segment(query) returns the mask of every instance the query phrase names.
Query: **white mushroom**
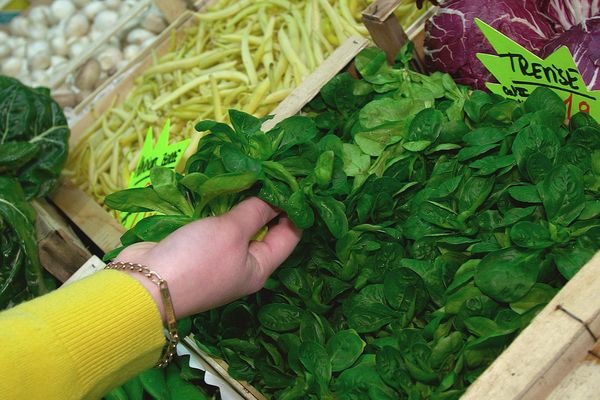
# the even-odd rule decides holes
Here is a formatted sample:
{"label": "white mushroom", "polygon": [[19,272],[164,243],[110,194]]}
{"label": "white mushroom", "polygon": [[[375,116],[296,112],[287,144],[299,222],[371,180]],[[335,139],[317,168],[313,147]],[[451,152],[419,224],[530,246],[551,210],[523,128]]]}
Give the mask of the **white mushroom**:
{"label": "white mushroom", "polygon": [[12,53],[12,49],[11,48],[8,44],[4,42],[0,42],[0,59],[2,59],[8,56]]}
{"label": "white mushroom", "polygon": [[71,1],[67,0],[55,0],[50,7],[50,13],[51,21],[56,23],[62,20],[66,20],[76,13],[76,9],[75,5]]}
{"label": "white mushroom", "polygon": [[15,57],[21,58],[25,58],[27,46],[27,40],[21,37],[14,37],[10,39],[9,39],[8,43],[9,45],[12,49],[12,55]]}
{"label": "white mushroom", "polygon": [[22,16],[17,16],[11,20],[10,25],[10,29],[11,33],[15,36],[20,36],[24,37],[28,35],[29,27],[29,20]]}
{"label": "white mushroom", "polygon": [[69,50],[68,54],[70,59],[75,59],[79,57],[81,53],[85,50],[85,47],[81,42],[77,41],[72,44],[69,48]]}
{"label": "white mushroom", "polygon": [[81,14],[76,14],[69,18],[66,24],[64,32],[64,36],[67,38],[76,37],[82,37],[88,33],[89,27],[89,23],[88,18]]}
{"label": "white mushroom", "polygon": [[75,107],[77,104],[77,97],[75,93],[69,89],[65,87],[60,88],[52,91],[52,96],[57,103],[63,108],[68,107]]}
{"label": "white mushroom", "polygon": [[102,71],[110,71],[114,73],[114,70],[118,62],[124,58],[119,48],[115,47],[108,47],[99,54],[97,58],[100,65]]}
{"label": "white mushroom", "polygon": [[101,32],[105,32],[113,28],[117,23],[119,18],[118,14],[114,11],[108,10],[104,10],[97,14],[95,18],[94,17],[93,28],[94,29]]}
{"label": "white mushroom", "polygon": [[141,24],[141,27],[153,33],[158,34],[162,32],[166,27],[165,21],[159,13],[152,10],[144,17],[144,19]]}
{"label": "white mushroom", "polygon": [[50,59],[50,49],[47,42],[43,41],[37,41],[30,44],[27,48],[27,53],[28,65],[29,69],[33,71],[38,70],[44,70],[48,68],[51,64]]}
{"label": "white mushroom", "polygon": [[31,73],[32,82],[36,85],[47,85],[48,83],[49,77],[46,71],[42,70],[36,70]]}
{"label": "white mushroom", "polygon": [[99,31],[95,30],[92,30],[88,35],[92,42],[95,42],[99,40],[103,35],[103,33]]}
{"label": "white mushroom", "polygon": [[104,2],[107,8],[113,10],[118,10],[123,2],[120,0],[105,0]]}
{"label": "white mushroom", "polygon": [[42,5],[31,8],[27,16],[29,20],[37,26],[41,26],[46,27],[49,25],[50,9],[48,6]]}
{"label": "white mushroom", "polygon": [[53,54],[60,56],[67,56],[69,52],[69,48],[66,41],[64,36],[60,35],[61,36],[56,36],[51,38],[50,44]]}
{"label": "white mushroom", "polygon": [[100,64],[97,60],[92,58],[85,63],[81,68],[78,73],[75,80],[75,85],[81,90],[93,90],[100,75]]}
{"label": "white mushroom", "polygon": [[38,40],[42,40],[47,38],[48,36],[48,31],[46,27],[42,25],[37,26],[35,24],[34,26],[30,26],[28,33],[29,38],[30,38],[37,41]]}
{"label": "white mushroom", "polygon": [[156,37],[153,33],[148,31],[144,29],[139,28],[131,31],[127,36],[127,42],[130,44],[135,44],[140,45],[147,40]]}
{"label": "white mushroom", "polygon": [[127,45],[123,51],[123,55],[125,60],[130,61],[136,57],[139,53],[141,49],[140,50],[140,46],[134,45]]}
{"label": "white mushroom", "polygon": [[57,55],[52,55],[50,58],[51,66],[56,68],[66,64],[67,63],[67,59],[64,57]]}
{"label": "white mushroom", "polygon": [[16,77],[20,74],[22,69],[24,66],[23,59],[14,57],[8,59],[2,63],[2,74],[8,76],[12,77]]}
{"label": "white mushroom", "polygon": [[103,1],[92,1],[87,3],[84,7],[82,11],[85,16],[90,20],[93,20],[96,16],[98,14],[102,11],[106,9],[106,8]]}

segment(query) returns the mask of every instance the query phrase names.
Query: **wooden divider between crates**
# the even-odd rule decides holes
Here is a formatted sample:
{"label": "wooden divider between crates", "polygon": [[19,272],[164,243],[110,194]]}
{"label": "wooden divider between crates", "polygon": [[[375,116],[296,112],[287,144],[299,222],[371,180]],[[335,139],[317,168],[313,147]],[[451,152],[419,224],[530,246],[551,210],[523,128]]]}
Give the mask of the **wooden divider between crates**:
{"label": "wooden divider between crates", "polygon": [[369,32],[375,44],[380,48],[386,52],[387,58],[389,63],[393,65],[395,57],[403,46],[411,39],[415,44],[413,67],[418,71],[425,72],[423,51],[424,31],[423,26],[426,20],[430,18],[436,11],[436,7],[431,8],[409,27],[404,31],[394,13],[395,9],[401,4],[400,0],[376,0],[362,12],[362,20]]}
{"label": "wooden divider between crates", "polygon": [[188,9],[193,7],[193,5],[190,1],[182,0],[151,0],[154,4],[161,12],[169,24],[170,24],[177,20],[181,14],[182,14]]}
{"label": "wooden divider between crates", "polygon": [[586,358],[577,365],[563,380],[550,395],[546,400],[583,400],[592,399],[600,397],[600,340],[599,340]]}
{"label": "wooden divider between crates", "polygon": [[[589,350],[593,349],[600,333],[600,258],[599,251],[557,294],[532,322],[470,387],[461,399],[468,400],[476,400],[487,398],[498,400],[511,399],[543,399],[548,397],[559,385],[571,371],[590,356]],[[589,372],[586,364],[573,376],[575,380]],[[598,368],[595,368],[595,377],[599,378]],[[598,364],[600,360],[584,361]],[[565,388],[575,384],[567,381]],[[597,390],[594,397],[598,397]]]}
{"label": "wooden divider between crates", "polygon": [[36,212],[36,230],[40,262],[45,269],[61,282],[66,281],[87,260],[91,257],[91,254],[73,231],[65,220],[59,214],[53,205],[42,199],[37,199],[32,204]]}

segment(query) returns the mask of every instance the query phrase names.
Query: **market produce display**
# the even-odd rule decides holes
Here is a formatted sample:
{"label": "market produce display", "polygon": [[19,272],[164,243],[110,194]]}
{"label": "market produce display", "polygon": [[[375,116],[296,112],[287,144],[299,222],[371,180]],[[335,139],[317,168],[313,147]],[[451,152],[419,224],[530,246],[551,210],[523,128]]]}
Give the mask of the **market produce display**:
{"label": "market produce display", "polygon": [[68,139],[69,131],[65,117],[59,105],[51,98],[48,90],[30,88],[11,78],[0,76],[0,132],[4,132],[0,138],[0,254],[0,310],[19,302],[45,293],[54,286],[53,280],[42,268],[38,259],[37,244],[34,225],[35,221],[35,213],[28,201],[45,196],[56,186],[62,168],[67,158]]}
{"label": "market produce display", "polygon": [[[11,21],[8,33],[0,30],[0,74],[17,78],[24,83],[31,86],[46,86],[55,79],[67,72],[72,62],[78,61],[90,46],[93,46],[115,27],[119,21],[130,18],[130,14],[137,5],[141,4],[141,0],[109,0],[105,1],[57,0],[50,4],[32,6],[25,15],[19,15]],[[145,47],[153,43],[155,38],[166,26],[166,22],[157,9],[151,8],[139,17],[131,19],[121,32],[108,40],[86,64],[69,76],[64,84],[53,89],[53,95],[62,107],[73,107],[118,70],[134,58]]]}
{"label": "market produce display", "polygon": [[229,111],[231,125],[208,120],[197,124],[198,131],[210,131],[186,165],[184,176],[160,167],[151,172],[152,187],[121,191],[108,196],[105,204],[122,211],[158,211],[165,214],[144,219],[122,237],[124,246],[139,241],[156,241],[194,219],[224,213],[243,198],[255,194],[284,211],[305,233],[297,250],[257,294],[194,317],[193,332],[200,346],[212,355],[226,359],[232,377],[249,381],[268,397],[280,399],[335,398],[340,399],[457,398],[599,248],[600,211],[598,193],[600,186],[600,127],[588,114],[578,113],[564,126],[565,104],[549,89],[539,88],[523,103],[459,86],[446,74],[421,75],[406,68],[412,50],[409,46],[398,56],[395,68],[387,65],[383,51],[367,49],[354,60],[362,79],[357,81],[345,72],[332,80],[311,103],[307,115],[288,118],[266,133],[260,130],[263,120],[235,110]]}
{"label": "market produce display", "polygon": [[[90,127],[71,155],[67,175],[72,177],[76,184],[100,202],[107,194],[126,187],[129,182],[129,172],[135,169],[139,154],[148,127],[162,128],[166,118],[171,118],[171,137],[173,141],[196,136],[193,127],[197,121],[207,118],[227,122],[227,109],[236,108],[257,116],[264,116],[280,102],[344,40],[353,35],[367,35],[366,29],[359,23],[360,13],[367,5],[361,1],[312,0],[308,1],[266,0],[257,2],[220,0],[206,10],[196,14],[180,39],[174,41],[170,52],[161,57],[136,80],[136,85],[121,106],[114,107],[98,118],[96,124]],[[407,17],[413,19],[418,15],[414,3],[406,2],[401,11]]]}
{"label": "market produce display", "polygon": [[429,70],[449,73],[460,83],[479,89],[485,89],[485,83],[493,80],[492,75],[476,57],[477,53],[493,54],[494,50],[473,21],[476,17],[480,19],[537,55],[546,57],[562,45],[567,45],[571,51],[582,74],[584,81],[590,90],[600,88],[597,76],[599,72],[598,55],[597,20],[592,18],[600,14],[599,3],[595,0],[540,0],[536,1],[502,0],[491,3],[485,7],[481,7],[481,2],[476,0],[447,0],[442,2],[439,10],[426,24],[424,51]]}

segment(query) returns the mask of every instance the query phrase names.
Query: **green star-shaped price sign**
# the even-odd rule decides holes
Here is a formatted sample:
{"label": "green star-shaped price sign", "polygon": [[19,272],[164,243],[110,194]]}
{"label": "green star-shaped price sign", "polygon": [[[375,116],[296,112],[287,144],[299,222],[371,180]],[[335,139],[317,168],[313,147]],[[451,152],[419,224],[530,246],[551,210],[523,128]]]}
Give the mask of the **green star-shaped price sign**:
{"label": "green star-shaped price sign", "polygon": [[498,55],[477,53],[477,57],[500,83],[487,83],[486,85],[491,92],[510,98],[522,101],[536,88],[541,86],[549,88],[556,92],[563,100],[567,107],[567,118],[580,111],[590,113],[596,120],[600,120],[600,91],[588,91],[567,46],[562,46],[545,59],[538,57],[479,19],[474,20]]}
{"label": "green star-shaped price sign", "polygon": [[[148,130],[136,169],[130,176],[129,188],[142,188],[150,185],[150,172],[152,168],[160,166],[175,169],[179,163],[184,153],[190,142],[190,138],[173,144],[169,144],[170,128],[170,120],[167,120],[157,140],[156,145],[153,145],[153,131],[151,127]],[[122,212],[120,215],[122,225],[129,230],[132,227],[140,220],[148,216],[157,214],[153,212],[139,213],[128,213]]]}

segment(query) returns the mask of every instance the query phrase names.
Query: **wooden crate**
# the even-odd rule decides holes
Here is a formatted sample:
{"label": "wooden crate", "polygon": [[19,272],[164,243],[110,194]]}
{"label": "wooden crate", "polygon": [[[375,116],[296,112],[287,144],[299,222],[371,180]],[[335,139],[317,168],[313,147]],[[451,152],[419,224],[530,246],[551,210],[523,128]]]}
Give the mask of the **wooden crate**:
{"label": "wooden crate", "polygon": [[[514,399],[544,399],[552,394],[556,400],[569,398],[588,399],[599,397],[598,392],[589,392],[594,386],[597,390],[600,382],[600,358],[589,353],[595,349],[596,354],[600,354],[600,345],[597,341],[600,331],[600,251],[558,292],[552,300],[533,320],[530,324],[474,383],[469,388],[462,398],[466,400],[478,400],[484,398],[503,400]],[[586,393],[595,393],[590,397],[582,395]],[[577,397],[570,397],[570,393]]]}

